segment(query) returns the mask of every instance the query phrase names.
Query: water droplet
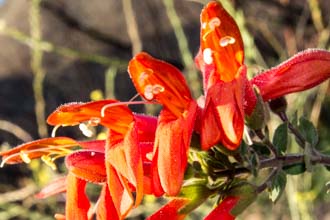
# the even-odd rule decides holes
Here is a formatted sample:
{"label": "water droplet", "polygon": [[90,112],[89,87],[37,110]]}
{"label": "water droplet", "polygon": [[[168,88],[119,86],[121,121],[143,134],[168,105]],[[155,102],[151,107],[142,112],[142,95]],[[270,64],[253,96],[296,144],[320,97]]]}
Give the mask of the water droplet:
{"label": "water droplet", "polygon": [[144,89],[144,97],[148,100],[152,100],[154,96],[153,90],[153,86],[149,84],[150,85],[146,85]]}
{"label": "water droplet", "polygon": [[158,84],[154,84],[156,85],[153,85],[153,87],[152,91],[154,95],[158,94],[165,91],[165,88],[162,86]]}
{"label": "water droplet", "polygon": [[96,153],[93,151],[91,153],[92,158],[94,156],[95,156]]}
{"label": "water droplet", "polygon": [[211,30],[213,30],[217,27],[220,26],[221,22],[219,18],[217,17],[215,17],[211,19],[208,24]]}
{"label": "water droplet", "polygon": [[209,48],[207,48],[203,50],[203,59],[206,64],[211,64],[213,63],[212,50]]}
{"label": "water droplet", "polygon": [[234,44],[236,42],[235,38],[234,38],[230,36],[226,36],[221,38],[219,43],[221,47],[225,47],[231,44]]}

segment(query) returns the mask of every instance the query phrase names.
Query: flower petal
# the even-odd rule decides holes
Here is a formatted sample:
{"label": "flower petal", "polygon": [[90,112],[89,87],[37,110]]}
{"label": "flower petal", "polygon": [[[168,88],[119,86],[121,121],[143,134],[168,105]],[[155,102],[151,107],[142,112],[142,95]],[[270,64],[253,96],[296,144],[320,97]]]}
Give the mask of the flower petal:
{"label": "flower petal", "polygon": [[128,181],[117,172],[111,164],[107,162],[106,164],[108,179],[108,183],[110,194],[113,199],[114,206],[120,219],[124,219],[128,214],[131,209],[133,208],[134,204],[134,200],[133,196],[131,192],[132,190],[129,185]]}
{"label": "flower petal", "polygon": [[[102,100],[100,101],[96,101],[85,103],[70,103],[63,105],[59,107],[51,114],[49,116],[47,120],[48,124],[55,126],[61,125],[64,126],[73,126],[83,122],[89,122],[96,125],[101,124],[112,129],[117,130],[118,133],[125,133],[127,129],[123,124],[129,124],[133,120],[133,116],[130,110],[127,106],[121,104],[116,100]],[[105,113],[102,116],[102,110]],[[122,123],[123,121],[127,121],[127,123]],[[105,106],[109,106],[106,109]]]}
{"label": "flower petal", "polygon": [[103,187],[100,195],[96,213],[97,217],[97,220],[110,220],[108,219],[115,220],[119,220],[119,217],[115,208],[114,205],[112,198],[110,194],[108,185],[106,183]]}
{"label": "flower petal", "polygon": [[90,141],[80,141],[78,142],[80,146],[84,149],[96,151],[100,152],[104,152],[105,150],[106,141],[104,140],[92,140]]}
{"label": "flower petal", "polygon": [[235,150],[240,144],[242,138],[244,126],[243,98],[244,90],[244,84],[246,81],[245,74],[246,69],[243,65],[239,70],[240,74],[238,78],[230,82],[220,82],[215,84],[209,89],[202,115],[201,126],[201,143],[202,149],[207,150],[214,145],[220,142],[229,150]]}
{"label": "flower petal", "polygon": [[265,101],[278,98],[284,95],[295,92],[306,90],[315,86],[326,80],[330,78],[330,52],[323,50],[313,49],[309,49],[299,53],[288,60],[271,69],[264,72],[258,75],[251,80],[251,83],[259,88],[261,95]]}
{"label": "flower petal", "polygon": [[[154,156],[152,163],[152,168],[157,171],[157,172],[153,172],[153,176],[154,182],[158,182],[158,177],[163,188],[167,195],[173,196],[178,194],[182,184],[187,163],[187,156],[190,144],[190,141],[196,116],[197,105],[196,102],[192,101],[189,107],[186,111],[184,115],[177,119],[172,120],[172,114],[169,110],[165,109],[162,110],[159,117],[159,121],[156,133]],[[158,172],[159,177],[156,174]]]}
{"label": "flower petal", "polygon": [[105,154],[100,152],[88,150],[79,150],[81,151],[76,151],[72,153],[66,157],[66,166],[70,172],[74,174],[79,178],[84,180],[88,182],[99,183],[107,182],[106,181],[107,177],[106,173],[105,162]]}
{"label": "flower petal", "polygon": [[179,117],[189,104],[189,103],[192,98],[190,92],[183,75],[178,69],[170,64],[160,60],[154,58],[146,53],[143,52],[136,55],[129,63],[128,71],[133,82],[139,94],[149,101],[156,100],[166,107],[170,109],[173,114]]}
{"label": "flower petal", "polygon": [[174,198],[164,206],[155,213],[147,218],[147,220],[183,220],[186,216],[186,214],[181,214],[180,215],[179,210],[189,203],[189,199],[181,198]]}
{"label": "flower petal", "polygon": [[[108,184],[110,187],[110,192],[114,200],[115,206],[118,212],[121,216],[125,216],[131,208],[131,206],[124,203],[128,200],[128,204],[134,203],[133,196],[132,191],[133,191],[129,185],[132,185],[135,189],[135,207],[141,202],[144,192],[143,188],[144,186],[143,182],[144,178],[143,169],[142,156],[140,146],[138,142],[138,130],[135,123],[131,123],[130,127],[125,136],[123,141],[115,144],[112,144],[109,140],[106,149],[106,166],[108,174]],[[109,134],[109,139],[111,140],[112,135],[112,131],[110,129]],[[119,194],[117,193],[122,194],[118,197],[114,194]]]}
{"label": "flower petal", "polygon": [[134,120],[136,124],[136,130],[137,128],[139,142],[154,142],[155,137],[155,133],[157,125],[157,117],[149,116],[141,114],[134,114]]}
{"label": "flower petal", "polygon": [[[213,1],[208,3],[201,13],[201,35],[200,33],[201,48],[197,59],[198,65],[203,70],[206,85],[212,85],[213,78],[212,75],[216,74],[219,79],[225,82],[230,82],[237,76],[238,70],[243,63],[244,57],[244,48],[242,39],[237,25],[233,18],[228,13],[219,2]],[[204,72],[208,65],[214,66],[214,71],[206,73]],[[205,87],[206,90],[209,87]]]}
{"label": "flower petal", "polygon": [[73,174],[69,172],[69,173],[67,177],[67,189],[66,210],[66,220],[85,220],[89,219],[87,214],[90,207],[90,204],[88,198],[85,193],[85,191],[86,181],[82,180],[78,178]]}
{"label": "flower petal", "polygon": [[233,208],[237,203],[239,200],[239,198],[237,197],[232,196],[228,196],[209,214],[203,219],[206,220],[219,220],[217,219],[226,220],[234,220],[235,218],[235,216],[234,216],[230,213]]}

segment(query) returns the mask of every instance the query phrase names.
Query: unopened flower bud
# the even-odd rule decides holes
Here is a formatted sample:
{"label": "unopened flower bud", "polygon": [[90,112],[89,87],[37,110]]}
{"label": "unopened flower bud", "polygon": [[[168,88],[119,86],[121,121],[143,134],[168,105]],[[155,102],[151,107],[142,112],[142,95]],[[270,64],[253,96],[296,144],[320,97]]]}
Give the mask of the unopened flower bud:
{"label": "unopened flower bud", "polygon": [[248,127],[254,130],[258,130],[263,128],[267,119],[267,111],[265,107],[265,104],[256,86],[254,89],[257,99],[256,105],[251,115],[246,115],[245,118],[245,122]]}
{"label": "unopened flower bud", "polygon": [[281,97],[270,101],[269,104],[269,106],[272,112],[274,112],[276,114],[282,113],[286,111],[287,106],[287,102],[285,98],[283,97]]}

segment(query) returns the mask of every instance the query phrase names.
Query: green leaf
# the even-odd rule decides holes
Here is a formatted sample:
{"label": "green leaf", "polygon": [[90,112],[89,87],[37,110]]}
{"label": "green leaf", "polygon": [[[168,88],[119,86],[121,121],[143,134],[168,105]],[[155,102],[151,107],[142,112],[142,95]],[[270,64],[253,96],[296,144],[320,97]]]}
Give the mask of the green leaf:
{"label": "green leaf", "polygon": [[286,150],[287,150],[288,138],[288,124],[286,123],[284,123],[280,125],[276,128],[273,138],[273,144],[276,148],[279,154],[280,153],[281,155],[285,154]]}
{"label": "green leaf", "polygon": [[259,155],[265,155],[267,156],[271,154],[271,153],[267,146],[263,143],[254,143],[254,144],[250,146],[250,147],[254,149],[255,152]]}
{"label": "green leaf", "polygon": [[306,140],[306,141],[310,143],[312,147],[315,147],[318,142],[319,139],[317,130],[311,122],[304,117],[301,117],[299,120],[299,124],[298,128],[302,135]]}
{"label": "green leaf", "polygon": [[243,157],[248,153],[248,146],[243,139],[242,141],[239,148],[239,152],[242,158]]}
{"label": "green leaf", "polygon": [[178,196],[182,197],[187,198],[191,200],[188,204],[179,210],[180,213],[189,213],[203,203],[213,192],[206,187],[206,182],[204,179],[198,180],[192,180],[189,185],[186,185],[181,188],[180,195]]}
{"label": "green leaf", "polygon": [[306,168],[305,163],[298,163],[300,164],[296,164],[283,167],[283,169],[287,174],[292,175],[297,175],[305,172],[306,170]]}
{"label": "green leaf", "polygon": [[271,186],[269,192],[269,196],[270,198],[274,203],[278,201],[278,200],[282,194],[285,188],[287,180],[285,172],[281,170],[282,171],[278,171],[278,172],[274,178],[271,184]]}
{"label": "green leaf", "polygon": [[254,186],[248,183],[244,183],[243,185],[238,186],[234,188],[229,191],[228,195],[235,196],[240,198],[236,205],[235,206],[231,211],[231,214],[235,216],[237,216],[242,213],[245,209],[257,199],[257,193]]}

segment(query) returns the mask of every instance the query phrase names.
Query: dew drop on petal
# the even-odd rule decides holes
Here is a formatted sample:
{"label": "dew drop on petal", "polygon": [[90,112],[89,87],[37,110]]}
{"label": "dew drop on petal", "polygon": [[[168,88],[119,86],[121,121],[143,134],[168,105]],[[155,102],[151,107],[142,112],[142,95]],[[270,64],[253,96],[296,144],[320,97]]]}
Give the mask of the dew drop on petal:
{"label": "dew drop on petal", "polygon": [[236,42],[235,38],[234,38],[230,36],[224,36],[226,37],[222,37],[219,42],[219,43],[221,47],[225,47],[231,44],[234,44]]}
{"label": "dew drop on petal", "polygon": [[153,85],[152,93],[155,95],[165,91],[165,88],[162,86],[158,84],[154,84],[156,85]]}
{"label": "dew drop on petal", "polygon": [[30,164],[31,160],[28,155],[28,154],[23,151],[20,151],[20,156],[23,161],[28,164],[29,162]]}
{"label": "dew drop on petal", "polygon": [[144,89],[144,97],[148,100],[152,100],[154,97],[153,90],[153,86],[149,84],[150,85],[146,85]]}
{"label": "dew drop on petal", "polygon": [[213,30],[217,27],[220,26],[221,22],[219,18],[217,17],[215,17],[211,19],[208,24],[211,30]]}
{"label": "dew drop on petal", "polygon": [[203,50],[203,59],[206,64],[212,64],[213,62],[212,54],[212,50],[209,48],[207,48]]}
{"label": "dew drop on petal", "polygon": [[96,153],[93,151],[91,152],[91,156],[95,156]]}

